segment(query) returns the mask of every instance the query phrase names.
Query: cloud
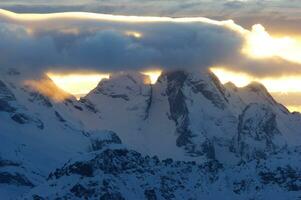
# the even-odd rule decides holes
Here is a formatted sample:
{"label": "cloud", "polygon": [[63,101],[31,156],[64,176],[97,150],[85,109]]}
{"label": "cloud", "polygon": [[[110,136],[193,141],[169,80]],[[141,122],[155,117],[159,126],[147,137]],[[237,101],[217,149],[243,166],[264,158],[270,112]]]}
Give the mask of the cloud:
{"label": "cloud", "polygon": [[292,33],[301,34],[301,29],[297,25],[301,18],[300,10],[301,8],[301,4],[299,0],[272,0],[268,1],[248,0],[168,0],[160,1],[156,0],[79,0],[75,1],[69,0],[14,0],[10,1],[0,1],[0,7],[17,12],[49,13],[54,12],[79,11],[113,14],[124,15],[136,15],[181,17],[196,16],[202,16],[218,20],[233,19],[243,26],[249,28],[254,24],[259,23],[264,24],[268,29],[274,33],[284,33],[282,34]]}
{"label": "cloud", "polygon": [[[1,66],[15,66],[37,68],[68,68],[72,69],[81,68],[109,71],[132,69],[144,69],[156,67],[167,69],[177,69],[186,68],[193,69],[210,66],[234,56],[241,47],[243,38],[233,30],[228,27],[232,22],[215,22],[205,19],[189,19],[185,22],[168,18],[136,18],[77,13],[70,14],[41,16],[19,15],[3,11],[0,35],[3,41],[0,45],[2,55]],[[136,32],[142,35],[139,39],[129,32]]]}
{"label": "cloud", "polygon": [[245,43],[245,35],[250,32],[230,21],[216,21],[203,18],[181,18],[175,19],[169,18],[131,17],[86,13],[66,13],[42,15],[22,15],[0,10],[0,17],[0,66],[26,69],[43,72],[51,70],[94,70],[105,72],[132,70],[142,71],[154,68],[169,70],[183,69],[188,70],[197,70],[215,66],[225,66],[230,69],[245,72],[259,76],[279,75],[285,73],[301,73],[301,67],[297,65],[278,58],[264,59],[252,59],[243,54],[241,50]]}

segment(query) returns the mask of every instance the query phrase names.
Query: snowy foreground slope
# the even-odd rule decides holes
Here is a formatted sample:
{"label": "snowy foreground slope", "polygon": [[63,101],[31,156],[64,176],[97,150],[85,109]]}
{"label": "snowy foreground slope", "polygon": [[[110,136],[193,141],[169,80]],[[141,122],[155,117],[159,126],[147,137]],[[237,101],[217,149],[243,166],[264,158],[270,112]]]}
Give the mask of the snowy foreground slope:
{"label": "snowy foreground slope", "polygon": [[48,79],[44,77],[33,80],[24,73],[10,70],[0,74],[0,199],[170,199],[301,199],[301,117],[299,113],[291,113],[273,99],[262,85],[253,83],[243,88],[237,88],[231,83],[222,85],[214,75],[208,71],[200,72],[192,72],[176,71],[163,73],[155,85],[144,84],[147,77],[138,73],[116,73],[108,80],[103,81],[85,97],[79,101],[61,91]]}

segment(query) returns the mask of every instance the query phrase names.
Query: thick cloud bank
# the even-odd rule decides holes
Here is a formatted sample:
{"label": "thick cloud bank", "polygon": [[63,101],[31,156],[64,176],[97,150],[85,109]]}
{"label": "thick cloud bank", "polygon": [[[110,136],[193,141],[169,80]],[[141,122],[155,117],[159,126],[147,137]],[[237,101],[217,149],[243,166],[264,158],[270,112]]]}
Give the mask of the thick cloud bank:
{"label": "thick cloud bank", "polygon": [[145,70],[155,68],[166,70],[181,69],[196,70],[213,66],[225,66],[237,70],[260,75],[280,74],[286,72],[288,68],[293,72],[301,72],[300,66],[279,59],[263,60],[252,60],[241,53],[245,40],[245,35],[249,32],[230,21],[215,21],[204,18],[180,18],[176,19],[152,17],[133,17],[117,16],[87,13],[62,13],[42,15],[26,14],[16,14],[0,9],[0,67],[9,67],[31,69],[38,71],[57,70],[95,70],[103,72],[126,70]]}

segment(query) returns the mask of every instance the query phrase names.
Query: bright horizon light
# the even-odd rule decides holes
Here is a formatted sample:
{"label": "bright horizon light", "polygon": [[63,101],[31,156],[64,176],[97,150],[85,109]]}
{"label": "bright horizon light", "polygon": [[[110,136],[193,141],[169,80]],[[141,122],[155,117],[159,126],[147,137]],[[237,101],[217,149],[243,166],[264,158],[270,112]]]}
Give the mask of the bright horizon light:
{"label": "bright horizon light", "polygon": [[[222,68],[211,68],[211,71],[218,77],[222,84],[229,82],[231,82],[238,87],[242,87],[246,86],[252,82],[256,81],[264,85],[270,93],[283,93],[283,94],[301,92],[301,76],[299,77],[268,78],[260,79],[253,77],[243,73],[238,73],[226,70]],[[87,94],[97,86],[101,80],[110,78],[110,74],[94,74],[96,73],[88,74],[65,74],[47,73],[47,74],[59,88],[73,95],[79,99],[81,97]],[[145,84],[155,84],[162,71],[158,70],[151,71],[141,72],[143,74],[149,76],[151,82]],[[286,105],[290,111],[301,111],[301,106],[293,105]]]}
{"label": "bright horizon light", "polygon": [[155,84],[157,81],[162,72],[161,70],[153,70],[155,71],[150,71],[140,72],[143,74],[149,76],[150,80],[150,84]]}
{"label": "bright horizon light", "polygon": [[[85,95],[95,88],[99,83],[101,80],[110,78],[110,74],[94,73],[82,73],[84,74],[74,73],[62,74],[58,73],[48,72],[47,75],[58,87],[68,93],[73,95],[78,98],[79,98]],[[155,84],[158,78],[161,74],[161,70],[152,70],[154,71],[150,71],[140,72],[143,74],[149,76],[150,83],[145,83],[148,84]]]}
{"label": "bright horizon light", "polygon": [[243,47],[243,52],[248,55],[255,58],[279,57],[286,60],[297,63],[301,63],[301,41],[295,38],[287,36],[281,37],[274,37],[269,34],[261,24],[257,24],[252,27],[252,29],[246,36],[246,43],[244,49]]}
{"label": "bright horizon light", "polygon": [[47,75],[58,87],[66,92],[71,94],[77,97],[77,98],[82,96],[88,93],[97,86],[102,79],[107,79],[111,76],[108,74],[100,74],[96,73],[86,74],[71,74],[73,73],[67,74],[61,74],[48,72]]}
{"label": "bright horizon light", "polygon": [[247,74],[242,73],[238,73],[221,68],[211,68],[211,70],[220,80],[222,84],[224,84],[228,82],[232,82],[233,83],[238,87],[243,87],[251,83],[252,82],[258,82],[262,84],[266,87],[269,92],[279,92],[283,93],[296,92],[301,92],[301,76],[288,76],[276,78],[259,78],[253,77]]}
{"label": "bright horizon light", "polygon": [[[271,92],[290,93],[299,92],[301,93],[301,76],[295,76],[276,78],[263,78],[261,79],[250,76],[244,73],[238,73],[234,72],[221,68],[214,67],[216,68],[211,68],[211,71],[218,77],[222,84],[229,82],[231,82],[238,87],[244,87],[253,82],[258,82],[264,85],[270,93]],[[109,74],[94,73],[88,74],[65,74],[51,73],[47,73],[48,77],[50,77],[57,86],[67,92],[74,95],[86,94],[97,86],[101,80],[110,78]],[[155,70],[151,71],[140,72],[143,74],[149,76],[150,80],[150,84],[155,84],[162,72],[161,70]]]}
{"label": "bright horizon light", "polygon": [[136,38],[141,38],[142,37],[142,33],[134,31],[127,31],[125,34],[129,36],[132,36]]}

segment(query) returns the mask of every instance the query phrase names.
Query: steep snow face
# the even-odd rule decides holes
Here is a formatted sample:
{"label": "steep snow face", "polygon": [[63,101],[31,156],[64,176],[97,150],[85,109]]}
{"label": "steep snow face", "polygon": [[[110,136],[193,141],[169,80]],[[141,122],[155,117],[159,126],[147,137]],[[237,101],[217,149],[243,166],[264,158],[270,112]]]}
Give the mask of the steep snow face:
{"label": "steep snow face", "polygon": [[[219,123],[223,125],[222,121],[226,121],[228,128],[229,132],[233,132],[229,128],[234,126],[231,124],[235,122],[235,118],[230,111],[226,110],[227,100],[224,93],[224,88],[212,74],[208,74],[195,76],[182,71],[164,73],[155,85],[146,85],[144,81],[145,77],[140,74],[121,74],[103,82],[94,90],[81,101],[89,101],[99,110],[101,119],[95,124],[89,124],[90,127],[113,130],[119,134],[124,143],[137,150],[146,154],[158,155],[163,157],[184,158],[190,158],[203,156],[208,157],[214,157],[214,147],[210,140],[216,135],[208,135],[209,132],[219,135],[224,135],[225,131],[222,132],[222,125],[219,129],[214,123]],[[233,133],[225,133],[229,143],[232,138]]]}
{"label": "steep snow face", "polygon": [[13,93],[11,92],[3,81],[0,81],[0,111],[9,112],[13,112],[15,109],[13,105],[11,105],[16,99]]}
{"label": "steep snow face", "polygon": [[238,148],[243,159],[250,160],[248,159],[258,158],[256,159],[265,158],[270,153],[274,153],[280,150],[285,147],[286,143],[284,138],[278,128],[276,119],[276,115],[271,109],[271,108],[261,104],[249,104],[244,110],[242,114],[239,117],[238,134],[237,136]]}
{"label": "steep snow face", "polygon": [[[194,160],[201,162],[211,159],[216,159],[225,164],[235,163],[241,161],[241,146],[237,142],[238,135],[242,135],[240,117],[250,112],[246,112],[247,106],[259,111],[264,107],[269,110],[272,117],[271,129],[276,130],[284,142],[276,142],[275,146],[280,149],[290,142],[295,145],[301,145],[290,139],[294,137],[300,137],[300,130],[291,127],[300,127],[299,117],[291,114],[271,97],[262,85],[254,83],[244,88],[238,88],[229,84],[223,86],[215,76],[209,71],[196,72],[192,73],[183,71],[164,72],[155,85],[148,85],[144,83],[145,76],[137,73],[124,73],[114,76],[110,79],[100,83],[98,87],[81,100],[94,105],[99,112],[100,120],[93,121],[82,119],[87,126],[94,129],[106,129],[115,131],[128,146],[144,154],[151,155],[157,155],[162,158],[172,158],[186,160]],[[253,143],[249,144],[250,148],[257,149],[256,138]],[[270,119],[263,119],[268,125]],[[250,118],[257,118],[255,114]],[[254,123],[254,127],[261,124]],[[248,140],[243,136],[241,140]],[[256,105],[248,106],[255,102]]]}
{"label": "steep snow face", "polygon": [[252,83],[247,86],[242,88],[238,88],[230,84],[226,84],[225,86],[231,95],[232,101],[237,103],[238,101],[244,102],[244,106],[242,106],[243,110],[239,112],[242,113],[246,107],[250,104],[255,104],[261,107],[263,106],[269,109],[274,113],[275,117],[275,123],[282,134],[284,140],[290,145],[300,145],[300,141],[297,141],[294,139],[300,137],[301,131],[300,114],[296,113],[291,113],[282,105],[276,102],[273,98],[268,92],[264,86],[258,83]]}
{"label": "steep snow face", "polygon": [[143,150],[145,139],[144,135],[141,132],[143,124],[147,117],[152,99],[152,89],[150,85],[145,84],[145,82],[148,77],[140,74],[141,73],[130,72],[132,73],[122,73],[113,75],[109,80],[104,80],[92,91],[88,94],[86,98],[80,99],[85,105],[87,101],[96,108],[99,112],[96,114],[100,117],[93,121],[92,121],[90,117],[81,120],[86,122],[86,126],[91,129],[101,129],[112,130],[118,133],[125,144],[133,145]]}
{"label": "steep snow face", "polygon": [[[65,162],[71,157],[86,151],[90,148],[90,133],[86,132],[83,125],[76,117],[79,113],[91,113],[91,117],[94,113],[90,111],[83,105],[71,97],[61,102],[57,102],[46,96],[30,84],[26,84],[22,72],[1,72],[0,79],[0,172],[0,197],[5,194],[6,196],[15,195],[21,193],[42,182],[51,171]],[[47,83],[52,84],[51,81],[43,77],[41,84]],[[59,93],[61,91],[57,88],[53,92]],[[47,87],[54,87],[54,85],[47,85]],[[10,186],[6,187],[7,183]]]}
{"label": "steep snow face", "polygon": [[[176,145],[184,150],[187,157],[193,157],[200,160],[200,157],[216,159],[216,155],[215,148],[224,146],[225,144],[229,146],[235,130],[236,119],[232,112],[228,108],[228,101],[225,95],[225,90],[213,74],[206,72],[194,74],[181,71],[169,72],[162,75],[162,81],[157,84],[162,85],[165,79],[166,93],[169,105],[168,113],[170,118],[174,123],[176,127],[175,136],[176,134]],[[219,140],[223,137],[223,141]]]}

